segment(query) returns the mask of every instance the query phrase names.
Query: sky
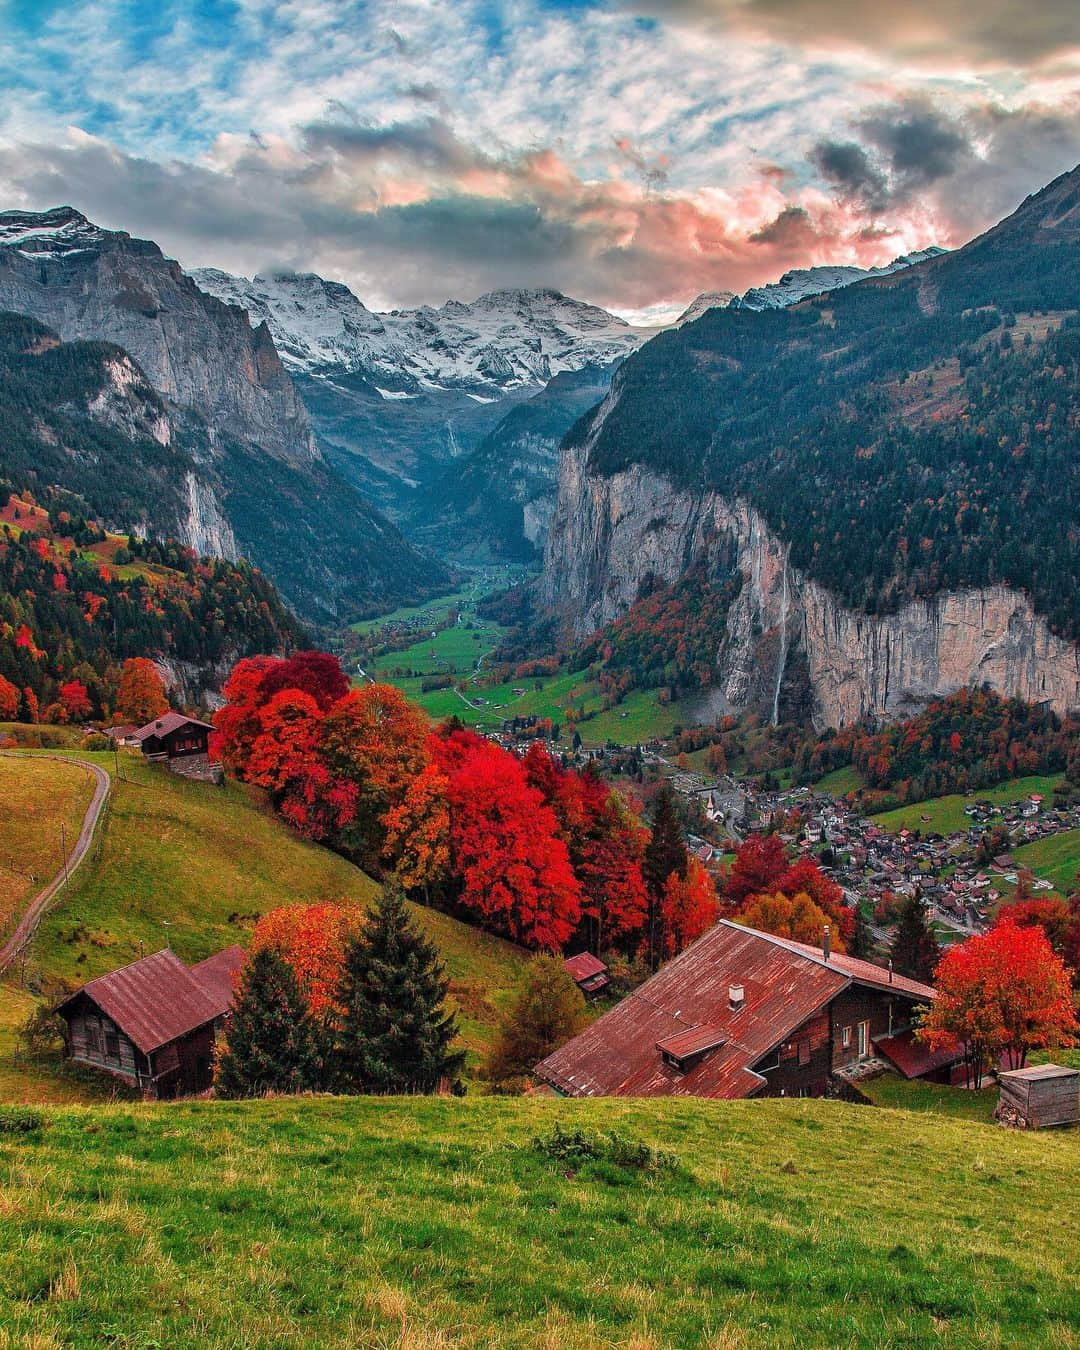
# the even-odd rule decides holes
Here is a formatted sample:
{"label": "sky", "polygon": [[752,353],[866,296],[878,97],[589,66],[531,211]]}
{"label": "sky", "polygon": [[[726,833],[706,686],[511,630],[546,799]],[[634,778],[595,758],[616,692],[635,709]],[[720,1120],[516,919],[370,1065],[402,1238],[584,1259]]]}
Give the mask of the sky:
{"label": "sky", "polygon": [[669,316],[702,291],[742,291],[796,267],[828,263],[880,264],[929,244],[958,246],[1012,210],[1026,195],[1080,162],[1080,2],[1059,0],[527,0],[0,0],[0,209],[73,205],[101,225],[152,238],[187,267],[212,266],[247,275],[282,267],[344,281],[373,309],[467,299],[494,288],[549,286],[639,320]]}

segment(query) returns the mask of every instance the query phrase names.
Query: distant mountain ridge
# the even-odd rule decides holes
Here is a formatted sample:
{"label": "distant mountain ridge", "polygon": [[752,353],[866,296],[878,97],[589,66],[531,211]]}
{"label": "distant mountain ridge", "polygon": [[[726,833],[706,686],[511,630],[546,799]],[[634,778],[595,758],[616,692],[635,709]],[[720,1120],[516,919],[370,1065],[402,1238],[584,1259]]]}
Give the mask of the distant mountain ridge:
{"label": "distant mountain ridge", "polygon": [[[129,376],[153,390],[174,445],[183,451],[183,479],[163,490],[159,502],[145,501],[135,518],[111,520],[116,527],[133,528],[168,509],[177,521],[177,537],[201,552],[243,553],[268,572],[303,617],[314,623],[345,620],[379,607],[419,599],[449,579],[448,571],[414,548],[323,460],[306,410],[264,324],[253,327],[246,313],[203,292],[155,243],[97,227],[70,206],[37,213],[14,211],[0,213],[0,309],[34,317],[66,342],[102,341],[114,344],[138,374]],[[138,459],[114,468],[129,496],[141,480]],[[80,460],[66,463],[65,486],[80,492]],[[174,498],[188,498],[187,516],[176,516]]]}

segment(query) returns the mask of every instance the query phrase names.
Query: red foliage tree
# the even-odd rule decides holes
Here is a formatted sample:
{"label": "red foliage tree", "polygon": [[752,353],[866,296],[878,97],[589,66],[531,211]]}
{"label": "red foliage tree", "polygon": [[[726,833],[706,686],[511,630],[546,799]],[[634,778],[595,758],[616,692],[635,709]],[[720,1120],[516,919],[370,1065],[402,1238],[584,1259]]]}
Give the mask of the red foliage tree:
{"label": "red foliage tree", "polygon": [[63,720],[70,722],[78,721],[90,716],[93,707],[85,684],[75,678],[60,686],[58,703],[63,714]]}
{"label": "red foliage tree", "polygon": [[670,957],[679,953],[714,925],[717,920],[719,908],[715,887],[709,873],[695,857],[690,857],[685,880],[673,871],[666,884],[661,909],[664,956]]}
{"label": "red foliage tree", "polygon": [[220,759],[224,766],[243,779],[254,743],[262,731],[261,710],[263,705],[262,682],[267,671],[274,663],[274,657],[258,656],[243,659],[235,666],[223,688],[224,705],[214,713],[213,722],[215,730],[210,739],[210,756]]}
{"label": "red foliage tree", "polygon": [[538,791],[528,783],[524,767],[513,755],[477,737],[457,732],[432,738],[433,756],[448,780],[452,866],[461,887],[461,905],[485,923],[528,946],[557,952],[573,934],[581,916],[582,894],[554,813]]}
{"label": "red foliage tree", "polygon": [[262,681],[261,692],[264,699],[268,700],[281,691],[290,688],[302,691],[313,698],[321,711],[328,711],[330,707],[349,692],[349,683],[336,657],[326,652],[311,650],[296,653],[286,659],[274,661],[268,666]]}
{"label": "red foliage tree", "polygon": [[776,891],[780,878],[789,870],[789,861],[783,842],[775,835],[752,834],[739,846],[723,888],[724,905],[733,913],[738,911],[750,896]]}
{"label": "red foliage tree", "polygon": [[934,1049],[962,1047],[976,1086],[980,1086],[984,1070],[1001,1054],[1005,1054],[1011,1067],[1022,1067],[1029,1050],[1069,1043],[1078,1028],[1066,968],[1040,927],[1018,927],[1006,918],[987,933],[949,947],[935,971],[936,997],[924,1018],[918,1034]]}
{"label": "red foliage tree", "polygon": [[247,761],[246,774],[249,781],[265,788],[279,797],[301,782],[313,757],[319,739],[322,717],[318,704],[312,696],[297,689],[286,688],[274,695],[260,712],[261,731],[254,741]]}
{"label": "red foliage tree", "polygon": [[1051,946],[1069,969],[1074,985],[1080,985],[1080,894],[1074,894],[1067,900],[1052,898],[1032,899],[1011,904],[1001,916],[1020,927],[1039,927],[1044,931]]}
{"label": "red foliage tree", "polygon": [[401,802],[389,809],[382,821],[385,830],[384,857],[393,867],[400,883],[407,892],[421,891],[429,901],[432,889],[439,886],[448,875],[450,864],[450,822],[448,800],[449,781],[435,764],[427,764],[411,782]]}
{"label": "red foliage tree", "polygon": [[15,721],[18,716],[20,705],[20,696],[18,688],[4,677],[0,675],[0,720]]}
{"label": "red foliage tree", "polygon": [[312,905],[285,906],[270,911],[259,919],[254,929],[249,949],[249,959],[256,951],[271,947],[292,967],[313,1015],[324,1020],[337,1012],[336,998],[341,981],[346,945],[362,926],[363,914],[356,906],[326,902]]}

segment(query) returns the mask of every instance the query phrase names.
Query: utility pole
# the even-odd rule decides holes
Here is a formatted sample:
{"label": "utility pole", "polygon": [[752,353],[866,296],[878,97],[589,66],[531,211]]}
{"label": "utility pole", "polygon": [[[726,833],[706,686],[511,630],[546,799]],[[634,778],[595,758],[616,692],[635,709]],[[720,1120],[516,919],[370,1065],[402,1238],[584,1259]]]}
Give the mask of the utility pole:
{"label": "utility pole", "polygon": [[68,857],[66,845],[66,830],[64,822],[61,822],[60,828],[61,830],[61,838],[64,879],[65,885],[68,880]]}

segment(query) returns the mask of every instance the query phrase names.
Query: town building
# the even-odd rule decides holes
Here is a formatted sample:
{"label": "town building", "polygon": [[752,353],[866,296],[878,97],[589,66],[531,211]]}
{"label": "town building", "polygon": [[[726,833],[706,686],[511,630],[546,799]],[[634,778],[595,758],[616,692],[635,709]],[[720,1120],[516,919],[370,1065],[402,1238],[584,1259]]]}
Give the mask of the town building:
{"label": "town building", "polygon": [[[861,959],[806,945],[748,928],[723,920],[597,1021],[537,1066],[535,1078],[560,1094],[579,1097],[688,1095],[715,1098],[762,1096],[821,1096],[835,1078],[847,1076],[876,1055],[879,1047],[912,1030],[914,1011],[934,998],[933,988]],[[947,1073],[949,1066],[923,1055],[920,1042],[908,1053],[908,1067],[928,1073]]]}
{"label": "town building", "polygon": [[235,982],[244,958],[244,949],[232,946],[189,968],[168,948],[94,979],[64,999],[55,1010],[65,1023],[66,1052],[71,1059],[117,1078],[153,1100],[202,1092],[211,1086],[213,1045],[230,1012]]}
{"label": "town building", "polygon": [[171,771],[188,777],[221,782],[220,767],[209,762],[209,737],[214,729],[212,725],[178,712],[170,711],[135,731],[130,738],[148,759],[165,764]]}

